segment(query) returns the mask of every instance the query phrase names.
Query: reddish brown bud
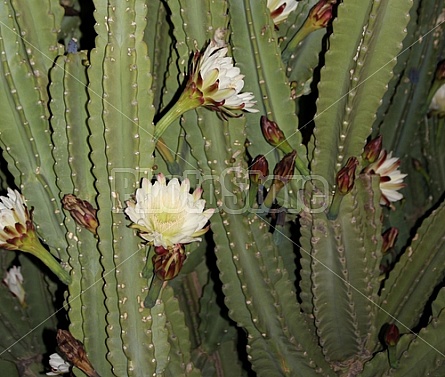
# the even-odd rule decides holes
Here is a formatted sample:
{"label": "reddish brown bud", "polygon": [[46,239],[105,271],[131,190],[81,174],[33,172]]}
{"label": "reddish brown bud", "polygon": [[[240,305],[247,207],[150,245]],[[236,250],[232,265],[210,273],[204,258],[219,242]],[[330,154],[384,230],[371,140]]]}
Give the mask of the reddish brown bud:
{"label": "reddish brown bud", "polygon": [[368,142],[365,147],[362,155],[363,159],[364,159],[370,163],[371,163],[375,162],[378,158],[382,149],[382,137],[381,135]]}
{"label": "reddish brown bud", "polygon": [[87,200],[82,200],[71,194],[68,194],[63,197],[62,202],[63,208],[69,211],[74,220],[80,225],[88,230],[94,234],[96,234],[98,224],[96,216],[97,211]]}
{"label": "reddish brown bud", "polygon": [[251,169],[249,171],[249,176],[251,181],[257,184],[263,184],[267,177],[269,173],[268,166],[268,162],[266,158],[262,155],[257,155],[254,159],[251,165]]}
{"label": "reddish brown bud", "polygon": [[356,157],[350,157],[347,162],[345,166],[338,172],[336,177],[337,191],[344,195],[350,192],[354,186],[355,176],[355,172],[358,165],[358,161]]}
{"label": "reddish brown bud", "polygon": [[400,333],[398,327],[394,324],[390,324],[387,328],[384,336],[384,340],[387,346],[395,346],[398,342],[400,337]]}
{"label": "reddish brown bud", "polygon": [[100,377],[98,373],[95,371],[86,354],[83,343],[73,337],[69,331],[59,329],[56,337],[58,345],[60,352],[64,357],[67,361],[85,373],[89,377]]}
{"label": "reddish brown bud", "polygon": [[382,234],[383,241],[382,248],[382,254],[384,254],[389,250],[394,247],[395,241],[398,235],[398,229],[394,227],[390,227],[386,232]]}
{"label": "reddish brown bud", "polygon": [[286,154],[276,165],[273,172],[274,176],[274,181],[278,179],[279,180],[285,183],[293,176],[295,164],[296,152],[295,150],[290,153]]}
{"label": "reddish brown bud", "polygon": [[163,246],[159,246],[155,247],[155,254],[152,259],[154,270],[159,279],[164,281],[173,279],[178,275],[181,269],[186,258],[184,247],[180,244],[176,244],[171,248],[164,248]]}
{"label": "reddish brown bud", "polygon": [[311,25],[314,30],[323,28],[327,27],[328,23],[332,19],[333,11],[333,5],[337,2],[334,0],[320,0],[311,10],[307,19],[310,20]]}
{"label": "reddish brown bud", "polygon": [[261,128],[264,137],[268,143],[275,147],[286,140],[285,136],[281,129],[278,127],[277,123],[270,120],[265,116],[263,115],[260,120]]}

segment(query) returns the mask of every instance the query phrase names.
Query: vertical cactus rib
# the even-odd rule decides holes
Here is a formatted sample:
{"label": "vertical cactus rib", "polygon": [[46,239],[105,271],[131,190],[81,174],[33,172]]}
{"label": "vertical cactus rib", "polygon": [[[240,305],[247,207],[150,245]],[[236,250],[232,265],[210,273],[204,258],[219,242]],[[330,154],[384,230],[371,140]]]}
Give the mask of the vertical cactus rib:
{"label": "vertical cactus rib", "polygon": [[[361,153],[365,140],[371,131],[371,126],[383,95],[391,78],[397,55],[401,50],[403,38],[406,34],[405,29],[409,19],[408,13],[412,4],[410,0],[403,0],[396,3],[387,1],[367,1],[359,4],[352,1],[345,1],[338,6],[338,17],[333,24],[334,32],[330,40],[331,49],[326,53],[326,66],[322,69],[319,90],[320,97],[317,106],[316,128],[314,132],[316,147],[312,163],[313,172],[326,177],[331,185],[344,159]],[[391,44],[385,43],[387,36],[391,36]],[[329,80],[334,76],[337,80]],[[330,158],[322,158],[326,155]]]}
{"label": "vertical cactus rib", "polygon": [[[89,136],[86,107],[88,101],[86,88],[87,84],[86,69],[82,62],[88,58],[84,52],[69,54],[58,59],[51,72],[51,86],[50,86],[53,134],[55,169],[62,198],[64,194],[73,193],[83,199],[94,203],[96,192],[94,186],[94,177],[91,172],[92,166],[89,156],[90,151],[89,144],[85,142]],[[104,301],[102,278],[103,268],[100,263],[100,255],[96,250],[97,240],[91,233],[84,229],[80,229],[67,213],[65,224],[68,230],[67,236],[69,259],[73,272],[73,282],[70,286],[68,302],[70,306],[69,314],[71,319],[70,332],[77,338],[82,340],[89,357],[94,363],[96,370],[104,371],[110,368],[106,357],[106,327],[105,316],[96,310],[96,303]],[[62,76],[56,78],[56,73]],[[54,91],[57,85],[58,91]]]}
{"label": "vertical cactus rib", "polygon": [[355,332],[355,319],[350,307],[350,288],[348,284],[348,271],[345,267],[344,247],[338,243],[338,232],[342,232],[341,224],[337,223],[332,224],[326,220],[326,215],[322,214],[315,214],[312,221],[311,254],[312,258],[311,265],[311,272],[313,303],[313,313],[321,345],[328,361],[344,360],[354,355],[359,349]]}
{"label": "vertical cactus rib", "polygon": [[167,369],[171,376],[187,376],[196,377],[201,376],[200,371],[195,367],[191,361],[191,345],[189,335],[189,330],[184,320],[184,314],[181,312],[178,301],[173,294],[173,289],[167,287],[162,294],[162,299],[164,303],[166,322],[166,328],[168,332],[168,340],[170,347],[169,361],[167,367]]}
{"label": "vertical cactus rib", "polygon": [[[229,2],[230,15],[234,15],[238,17],[236,22],[230,24],[233,41],[233,52],[235,60],[245,77],[245,90],[253,92],[258,102],[256,106],[260,111],[258,115],[250,114],[247,118],[247,136],[251,144],[250,152],[252,156],[264,154],[272,149],[266,142],[259,131],[259,119],[261,114],[265,114],[271,119],[277,122],[279,126],[283,131],[292,147],[297,150],[298,155],[301,159],[306,160],[306,150],[301,144],[301,136],[298,130],[298,120],[296,113],[295,104],[291,98],[290,88],[285,73],[285,68],[281,60],[281,50],[278,45],[277,36],[265,2],[244,0],[240,1],[234,0]],[[243,15],[243,19],[238,18]]]}
{"label": "vertical cactus rib", "polygon": [[[64,231],[60,225],[62,221],[61,212],[61,206],[57,199],[58,193],[52,168],[54,162],[51,152],[51,141],[49,136],[46,87],[38,78],[27,56],[27,45],[18,33],[19,26],[15,20],[14,11],[8,2],[1,2],[0,7],[0,33],[2,37],[0,43],[2,67],[2,80],[6,89],[2,103],[2,113],[6,117],[1,136],[2,143],[5,151],[4,155],[10,166],[15,166],[15,180],[25,196],[30,198],[27,205],[35,207],[34,218],[39,227],[38,231],[44,238],[45,242],[59,251],[65,249]],[[29,90],[30,81],[34,87]],[[44,207],[39,203],[49,203]]]}
{"label": "vertical cactus rib", "polygon": [[445,242],[442,235],[441,226],[445,220],[445,203],[441,203],[439,207],[430,214],[422,223],[411,243],[391,272],[389,277],[385,282],[385,286],[381,295],[381,306],[383,310],[378,313],[377,321],[379,325],[391,321],[391,317],[395,317],[404,327],[411,328],[416,325],[422,313],[423,309],[435,286],[441,282],[445,274]]}
{"label": "vertical cactus rib", "polygon": [[[73,193],[72,171],[69,162],[67,123],[65,117],[65,92],[64,81],[66,56],[59,56],[55,61],[55,65],[50,71],[50,75],[51,83],[49,88],[51,117],[50,121],[53,131],[52,133],[54,165],[54,170],[56,178],[56,183],[60,192],[58,199],[60,201],[64,193]],[[71,319],[70,330],[74,337],[83,340],[84,334],[81,321],[82,315],[82,290],[80,281],[82,276],[81,270],[81,266],[78,255],[79,241],[76,235],[76,225],[70,217],[65,216],[64,220],[64,224],[67,231],[66,238],[68,245],[65,251],[68,256],[67,261],[71,269],[72,282],[67,296],[67,300],[69,309],[69,315]]]}
{"label": "vertical cactus rib", "polygon": [[[287,288],[291,296],[290,283],[277,250],[261,248],[265,240],[255,239],[253,232],[264,231],[267,225],[259,224],[254,215],[248,216],[248,209],[243,204],[243,175],[245,171],[245,164],[242,151],[244,147],[244,133],[241,119],[232,119],[222,127],[208,127],[198,122],[206,141],[211,144],[211,148],[206,148],[207,159],[214,170],[215,190],[218,195],[222,195],[224,201],[219,204],[219,212],[225,232],[230,238],[231,261],[236,269],[237,278],[241,283],[242,292],[256,332],[261,332],[257,337],[250,331],[251,337],[249,341],[253,366],[259,375],[267,375],[272,369],[284,375],[296,371],[298,359],[298,367],[312,372],[319,366],[311,360],[306,359],[299,351],[298,340],[294,339],[293,325],[285,322],[283,313],[289,314],[288,306],[292,303],[289,296],[284,299],[278,291],[285,291],[280,284],[288,284]],[[222,161],[216,159],[218,149],[222,149],[227,158]],[[235,295],[233,289],[225,293],[229,299]],[[220,264],[225,256],[217,254]],[[268,349],[270,354],[266,356],[261,350]],[[294,295],[294,311],[298,312]],[[320,353],[320,363],[325,363]],[[301,330],[306,331],[306,327],[302,324]],[[268,256],[268,251],[276,254]],[[221,281],[225,280],[221,274]]]}
{"label": "vertical cactus rib", "polygon": [[[434,313],[430,320],[429,324],[419,332],[418,337],[407,335],[407,338],[411,341],[403,353],[400,352],[398,361],[399,366],[392,375],[399,377],[412,375],[438,376],[442,376],[445,369],[444,363],[445,355],[445,347],[443,341],[442,335],[445,328],[445,310],[442,308],[438,313]],[[439,295],[443,302],[443,288]]]}
{"label": "vertical cactus rib", "polygon": [[[141,176],[148,174],[151,178],[151,166],[140,166],[140,162],[149,163],[154,146],[152,142],[141,146],[139,139],[143,132],[147,141],[152,132],[151,122],[153,115],[149,90],[151,86],[146,46],[142,41],[145,24],[143,20],[147,11],[145,2],[139,1],[132,4],[118,2],[109,4],[104,17],[108,39],[103,47],[104,51],[102,64],[103,74],[102,81],[103,95],[102,104],[103,108],[102,117],[104,124],[103,136],[105,140],[106,168],[106,175],[110,180],[110,185],[105,192],[109,194],[108,201],[112,202],[107,221],[110,226],[108,235],[109,253],[113,250],[112,262],[117,268],[106,269],[115,277],[114,287],[118,310],[118,317],[113,314],[113,321],[117,320],[116,327],[121,328],[120,339],[114,338],[123,347],[116,352],[123,352],[128,360],[126,371],[122,372],[131,376],[143,376],[154,372],[156,344],[152,345],[152,335],[150,329],[149,310],[143,308],[143,297],[148,281],[142,277],[141,266],[145,265],[145,250],[138,245],[139,240],[129,228],[123,212],[124,201],[133,193]],[[111,349],[108,358],[113,357]],[[127,177],[129,183],[126,187]]]}
{"label": "vertical cactus rib", "polygon": [[98,208],[97,216],[99,225],[97,232],[99,240],[97,246],[100,255],[100,261],[105,271],[103,275],[104,283],[104,293],[106,297],[103,308],[97,308],[98,312],[105,316],[107,325],[107,337],[106,344],[108,351],[106,357],[110,364],[110,369],[116,377],[127,375],[127,359],[124,354],[120,328],[120,316],[116,294],[116,289],[115,264],[112,237],[112,209],[111,190],[108,179],[109,175],[107,167],[108,162],[106,152],[106,145],[104,137],[106,126],[102,116],[104,109],[102,79],[104,75],[103,63],[105,58],[106,41],[102,36],[108,35],[105,24],[107,13],[106,5],[96,4],[95,15],[96,23],[95,28],[98,35],[96,39],[96,47],[90,52],[90,65],[87,72],[89,81],[88,89],[89,101],[87,108],[89,115],[88,124],[91,134],[88,140],[91,146],[91,158],[93,165],[92,172],[95,178],[95,187],[98,193],[96,200]]}

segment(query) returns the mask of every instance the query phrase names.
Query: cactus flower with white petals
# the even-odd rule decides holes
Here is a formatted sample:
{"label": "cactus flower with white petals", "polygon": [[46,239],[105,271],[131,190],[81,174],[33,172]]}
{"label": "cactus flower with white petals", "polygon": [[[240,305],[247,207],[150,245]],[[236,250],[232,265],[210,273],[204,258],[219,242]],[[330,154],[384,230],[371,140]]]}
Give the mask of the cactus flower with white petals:
{"label": "cactus flower with white petals", "polygon": [[3,281],[13,295],[17,297],[20,303],[23,307],[26,306],[25,301],[25,291],[23,287],[23,282],[24,280],[19,267],[15,266],[9,269],[6,273],[5,277]]}
{"label": "cactus flower with white petals", "polygon": [[298,4],[297,0],[267,0],[267,6],[270,11],[270,13],[275,25],[277,25],[284,21],[288,18],[289,14],[297,8]]}
{"label": "cactus flower with white petals", "polygon": [[377,160],[366,167],[365,172],[380,175],[380,181],[381,199],[380,204],[390,206],[391,202],[395,202],[401,200],[403,196],[398,190],[406,186],[402,181],[408,174],[402,174],[398,168],[400,165],[400,159],[396,157],[392,157],[392,152],[388,152],[383,149],[380,154]]}
{"label": "cactus flower with white petals", "polygon": [[161,246],[167,248],[177,244],[184,244],[201,240],[200,236],[204,234],[209,228],[205,226],[215,209],[204,210],[205,200],[201,199],[202,189],[198,188],[194,190],[193,194],[189,193],[190,185],[188,178],[181,183],[175,178],[171,179],[168,184],[164,175],[159,173],[156,183],[152,184],[148,179],[144,178],[141,187],[136,192],[134,200],[127,201],[125,212],[133,223],[131,227],[139,230],[139,236],[155,246]]}

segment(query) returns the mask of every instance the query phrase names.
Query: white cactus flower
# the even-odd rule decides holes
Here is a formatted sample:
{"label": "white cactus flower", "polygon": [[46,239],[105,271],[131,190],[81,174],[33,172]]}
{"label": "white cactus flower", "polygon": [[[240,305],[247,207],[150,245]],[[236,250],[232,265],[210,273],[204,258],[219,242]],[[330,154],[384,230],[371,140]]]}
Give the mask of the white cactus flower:
{"label": "white cactus flower", "polygon": [[267,0],[267,6],[269,10],[275,25],[277,25],[286,20],[289,14],[297,8],[298,4],[297,0]]}
{"label": "white cactus flower", "polygon": [[180,184],[177,178],[169,180],[168,186],[164,175],[158,174],[156,183],[152,184],[148,179],[143,178],[141,188],[136,190],[135,200],[128,200],[125,212],[133,223],[131,226],[139,231],[139,236],[155,246],[161,246],[168,249],[177,244],[184,244],[201,240],[200,236],[204,234],[209,228],[205,226],[215,209],[208,209],[204,211],[205,200],[201,199],[202,189],[195,189],[193,194],[189,194],[190,186],[187,178]]}
{"label": "white cactus flower", "polygon": [[25,291],[23,287],[23,282],[24,280],[19,267],[13,266],[8,272],[7,270],[5,277],[3,281],[10,291],[13,294],[17,297],[21,305],[25,307]]}
{"label": "white cactus flower", "polygon": [[234,66],[232,58],[227,56],[228,49],[225,45],[221,47],[221,41],[212,39],[203,53],[196,51],[193,61],[191,72],[185,93],[200,101],[201,105],[219,111],[232,115],[230,110],[242,110],[250,112],[258,112],[258,110],[253,108],[256,102],[252,93],[248,92],[240,93],[244,86],[244,75],[241,74],[239,68]]}
{"label": "white cactus flower", "polygon": [[403,196],[398,190],[406,186],[402,181],[408,174],[402,174],[398,168],[400,164],[400,159],[392,156],[392,151],[388,154],[386,150],[383,149],[380,154],[377,160],[366,167],[365,171],[369,173],[380,175],[380,188],[382,194],[380,204],[390,206],[390,202],[395,202],[401,200]]}
{"label": "white cactus flower", "polygon": [[49,363],[52,370],[51,372],[48,372],[45,374],[51,376],[62,375],[69,372],[71,367],[71,364],[65,361],[59,354],[55,353],[50,355]]}
{"label": "white cactus flower", "polygon": [[21,243],[21,238],[33,227],[28,210],[26,206],[24,197],[16,190],[8,189],[8,197],[0,196],[0,247],[9,250],[19,250]]}

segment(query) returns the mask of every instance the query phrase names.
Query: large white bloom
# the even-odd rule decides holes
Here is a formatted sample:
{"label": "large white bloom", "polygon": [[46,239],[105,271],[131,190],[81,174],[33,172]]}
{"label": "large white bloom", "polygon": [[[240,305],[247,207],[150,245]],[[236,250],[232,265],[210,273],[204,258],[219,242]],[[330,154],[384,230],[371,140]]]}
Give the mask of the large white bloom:
{"label": "large white bloom", "polygon": [[398,168],[400,164],[400,159],[392,156],[392,151],[388,154],[386,150],[383,149],[380,154],[377,160],[369,165],[365,170],[368,172],[380,175],[380,188],[382,194],[380,204],[385,205],[390,205],[390,202],[394,202],[402,199],[403,195],[397,191],[405,186],[403,180],[408,174],[402,174]]}
{"label": "large white bloom", "polygon": [[167,186],[165,175],[159,174],[156,181],[153,185],[148,179],[144,178],[141,187],[136,192],[135,200],[128,200],[125,212],[133,223],[132,227],[138,229],[141,237],[156,246],[167,248],[177,244],[183,244],[201,240],[200,236],[209,229],[204,227],[214,212],[214,209],[208,209],[204,211],[205,200],[201,199],[202,189],[198,188],[192,194],[188,193],[191,187],[187,178],[180,184],[176,178],[170,180]]}
{"label": "large white bloom", "polygon": [[282,22],[286,20],[289,14],[297,8],[298,4],[297,0],[267,0],[267,7],[269,8],[271,16],[273,20],[275,25],[277,25]]}
{"label": "large white bloom", "polygon": [[193,92],[193,96],[199,98],[202,105],[217,110],[230,113],[230,110],[244,110],[250,112],[258,112],[258,110],[253,108],[255,103],[253,94],[249,92],[240,93],[244,86],[244,75],[240,74],[240,69],[234,66],[232,58],[226,56],[228,49],[220,40],[212,39],[203,53],[197,51],[194,57],[192,70],[187,87],[187,89]]}
{"label": "large white bloom", "polygon": [[18,298],[22,306],[25,306],[25,291],[23,287],[23,282],[24,280],[19,267],[13,266],[8,272],[7,270],[5,277],[3,281],[13,295],[14,295]]}
{"label": "large white bloom", "polygon": [[29,227],[32,227],[32,224],[28,210],[25,204],[25,199],[18,191],[8,188],[8,197],[0,196],[0,247],[10,250],[17,250],[18,248],[17,242],[27,231]]}
{"label": "large white bloom", "polygon": [[50,355],[49,363],[52,370],[51,372],[46,373],[46,375],[52,376],[61,375],[69,372],[71,365],[71,364],[65,361],[59,354],[55,353]]}

